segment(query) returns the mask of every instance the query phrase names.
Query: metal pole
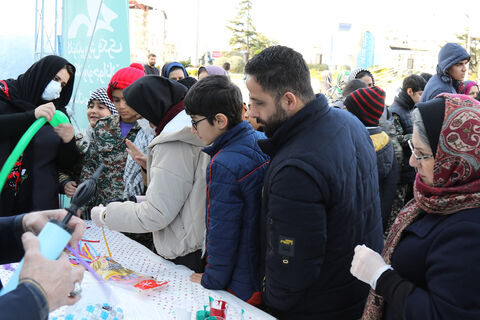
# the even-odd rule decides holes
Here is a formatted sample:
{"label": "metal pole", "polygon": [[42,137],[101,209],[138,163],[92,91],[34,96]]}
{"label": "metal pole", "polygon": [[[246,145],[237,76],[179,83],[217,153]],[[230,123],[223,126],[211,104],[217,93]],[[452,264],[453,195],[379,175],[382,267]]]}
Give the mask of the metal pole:
{"label": "metal pole", "polygon": [[198,65],[199,59],[199,36],[200,18],[200,0],[197,0],[197,6],[196,29],[195,48],[195,54],[194,63],[191,64]]}
{"label": "metal pole", "polygon": [[44,53],[44,0],[42,0],[41,17],[41,43],[40,54],[40,58],[43,57]]}
{"label": "metal pole", "polygon": [[66,42],[67,42],[66,32],[68,24],[68,18],[66,13],[68,12],[68,1],[64,0],[62,0],[62,18],[61,23],[62,27],[61,38],[61,48],[63,57],[65,55],[64,51],[67,46]]}
{"label": "metal pole", "polygon": [[57,36],[57,29],[58,11],[58,0],[55,0],[55,18],[54,35],[54,52],[57,56],[58,55],[58,51]]}
{"label": "metal pole", "polygon": [[37,60],[38,44],[38,0],[36,0],[35,3],[35,31],[34,36],[35,34],[34,43],[34,60]]}
{"label": "metal pole", "polygon": [[[471,27],[471,20],[469,15],[468,14],[466,15],[467,19],[467,32],[466,36],[467,38],[466,50],[470,55],[471,39],[470,33]],[[463,80],[468,80],[469,72],[469,66],[467,66],[466,70],[465,79]]]}

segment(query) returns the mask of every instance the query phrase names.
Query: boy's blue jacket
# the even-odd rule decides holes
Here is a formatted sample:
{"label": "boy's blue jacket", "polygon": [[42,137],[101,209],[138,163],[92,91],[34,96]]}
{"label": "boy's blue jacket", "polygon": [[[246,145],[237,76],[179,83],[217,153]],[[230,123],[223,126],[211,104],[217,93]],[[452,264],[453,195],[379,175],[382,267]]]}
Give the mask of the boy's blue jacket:
{"label": "boy's blue jacket", "polygon": [[201,281],[203,287],[210,289],[226,289],[243,300],[256,305],[261,302],[260,297],[261,283],[259,265],[259,219],[261,207],[261,193],[264,176],[268,163],[268,157],[262,152],[257,144],[258,137],[248,122],[244,121],[218,137],[213,144],[203,150],[212,157],[207,169],[206,176],[207,189],[206,210],[206,251],[207,265]]}

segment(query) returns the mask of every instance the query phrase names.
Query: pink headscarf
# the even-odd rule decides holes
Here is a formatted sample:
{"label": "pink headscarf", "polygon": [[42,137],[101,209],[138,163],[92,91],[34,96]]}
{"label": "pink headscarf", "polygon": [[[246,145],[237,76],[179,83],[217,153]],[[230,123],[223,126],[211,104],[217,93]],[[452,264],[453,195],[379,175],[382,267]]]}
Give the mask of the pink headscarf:
{"label": "pink headscarf", "polygon": [[479,87],[477,83],[474,81],[464,81],[460,86],[460,93],[466,95],[468,95],[470,91],[473,86],[477,86],[477,88]]}

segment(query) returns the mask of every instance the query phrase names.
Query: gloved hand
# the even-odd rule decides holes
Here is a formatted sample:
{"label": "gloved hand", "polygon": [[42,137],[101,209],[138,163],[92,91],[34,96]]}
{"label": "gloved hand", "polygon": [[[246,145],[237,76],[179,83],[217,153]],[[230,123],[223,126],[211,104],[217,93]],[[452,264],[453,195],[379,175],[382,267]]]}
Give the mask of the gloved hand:
{"label": "gloved hand", "polygon": [[91,218],[95,225],[99,227],[101,227],[105,226],[105,222],[103,218],[105,210],[107,209],[104,206],[100,204],[99,206],[96,206],[91,209]]}
{"label": "gloved hand", "polygon": [[391,269],[391,266],[387,265],[381,256],[376,252],[364,245],[357,245],[354,250],[355,251],[350,270],[351,274],[360,280],[364,282],[369,284],[374,290],[376,285],[377,280],[385,270]]}

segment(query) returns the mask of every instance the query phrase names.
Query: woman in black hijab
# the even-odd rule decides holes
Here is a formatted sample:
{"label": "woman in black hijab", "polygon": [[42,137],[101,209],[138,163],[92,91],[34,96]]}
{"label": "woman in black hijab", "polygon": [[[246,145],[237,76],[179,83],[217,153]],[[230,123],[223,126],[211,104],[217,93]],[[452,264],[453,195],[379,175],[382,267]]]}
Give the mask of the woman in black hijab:
{"label": "woman in black hijab", "polygon": [[[15,165],[1,193],[1,207],[0,216],[8,216],[32,211],[58,208],[58,179],[57,168],[66,169],[74,165],[79,157],[79,153],[73,140],[74,130],[72,124],[61,124],[54,128],[49,124],[45,124],[37,133]],[[75,67],[66,60],[60,57],[51,55],[43,58],[34,64],[23,74],[16,79],[0,80],[0,125],[2,134],[0,140],[0,164],[3,165],[24,132],[40,115],[34,111],[41,105],[45,110],[54,108],[67,114],[65,108],[69,101],[73,90]]]}
{"label": "woman in black hijab", "polygon": [[143,203],[125,202],[113,202],[104,207],[94,207],[91,212],[93,222],[98,226],[107,225],[110,229],[124,232],[143,233],[152,232],[156,252],[164,258],[178,264],[184,265],[196,272],[203,272],[202,249],[205,227],[205,197],[206,169],[210,157],[201,151],[205,144],[191,131],[191,118],[185,113],[183,100],[188,88],[175,81],[162,77],[147,76],[137,80],[124,90],[124,97],[127,104],[146,119],[155,127],[156,135],[148,147],[147,176],[149,181],[145,199]]}

